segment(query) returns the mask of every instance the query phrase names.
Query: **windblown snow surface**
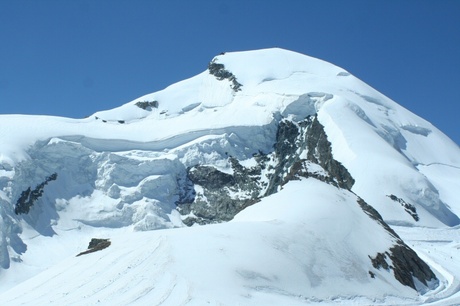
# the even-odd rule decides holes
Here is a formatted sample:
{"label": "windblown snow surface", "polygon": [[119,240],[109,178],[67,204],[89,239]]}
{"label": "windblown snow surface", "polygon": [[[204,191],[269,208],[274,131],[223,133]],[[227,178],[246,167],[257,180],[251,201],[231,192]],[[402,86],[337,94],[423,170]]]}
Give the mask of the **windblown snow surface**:
{"label": "windblown snow surface", "polygon": [[[450,305],[460,304],[460,196],[460,148],[435,127],[370,87],[343,69],[317,59],[280,48],[221,54],[211,62],[222,65],[228,73],[221,77],[211,74],[209,70],[155,93],[149,94],[112,110],[102,111],[84,119],[43,116],[0,115],[0,305],[296,305],[317,304]],[[346,167],[356,181],[351,191],[341,189],[312,178],[290,181],[277,192],[246,208],[226,223],[186,227],[175,205],[186,192],[181,184],[186,178],[186,169],[195,165],[210,165],[231,174],[229,155],[250,166],[257,152],[272,153],[278,124],[283,118],[298,121],[315,114],[331,142],[333,157]],[[396,239],[365,213],[357,203],[359,197],[374,207],[407,244],[431,267],[439,281],[425,286],[417,284],[417,291],[396,281],[392,270],[374,268],[370,258],[389,249]],[[26,189],[38,186],[55,172],[58,179],[47,182],[43,194],[26,214],[15,214],[16,203]],[[74,256],[85,250],[92,237],[109,238],[112,244],[106,249],[79,257]]]}

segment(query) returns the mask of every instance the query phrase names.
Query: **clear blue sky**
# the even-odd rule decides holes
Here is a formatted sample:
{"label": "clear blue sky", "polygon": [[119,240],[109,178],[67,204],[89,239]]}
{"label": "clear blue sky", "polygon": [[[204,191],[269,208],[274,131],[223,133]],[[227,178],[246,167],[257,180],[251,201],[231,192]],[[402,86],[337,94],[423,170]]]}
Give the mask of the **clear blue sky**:
{"label": "clear blue sky", "polygon": [[42,114],[81,118],[100,110],[110,109],[204,71],[212,57],[223,51],[236,51],[272,47],[276,46],[317,57],[341,66],[405,107],[436,125],[459,145],[460,141],[459,115],[460,106],[460,1],[450,0],[361,1],[255,0],[210,1],[140,0],[84,0],[80,1],[42,0],[0,0],[0,113]]}

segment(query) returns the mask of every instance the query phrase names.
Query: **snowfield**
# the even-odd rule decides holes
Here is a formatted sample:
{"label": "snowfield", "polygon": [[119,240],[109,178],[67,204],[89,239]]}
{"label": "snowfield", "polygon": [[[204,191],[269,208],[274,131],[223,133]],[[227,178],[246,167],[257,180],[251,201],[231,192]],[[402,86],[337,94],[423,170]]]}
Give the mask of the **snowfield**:
{"label": "snowfield", "polygon": [[[75,258],[77,250],[49,269],[1,295],[0,303],[7,305],[48,305],[52,303],[61,305],[126,304],[140,305],[151,304],[178,305],[182,304],[199,305],[210,303],[214,305],[284,304],[295,305],[320,302],[343,302],[359,295],[361,301],[382,302],[387,298],[393,301],[397,297],[400,302],[416,301],[420,298],[415,291],[398,283],[388,271],[374,269],[366,254],[375,254],[388,248],[394,239],[361,210],[356,201],[356,196],[314,179],[288,183],[282,191],[241,212],[233,221],[223,224],[146,232],[124,232],[111,237],[112,246],[99,252]],[[75,229],[67,234],[69,240],[80,240],[81,230]],[[372,279],[368,271],[374,272],[377,276]]]}
{"label": "snowfield", "polygon": [[[102,111],[83,119],[44,116],[0,115],[0,305],[307,305],[311,304],[396,305],[460,305],[460,200],[460,148],[433,125],[388,98],[341,68],[320,60],[290,51],[275,48],[222,54],[212,59],[208,70],[157,92],[148,94],[114,109]],[[330,174],[323,167],[309,160],[306,167],[312,177],[289,181],[270,195],[260,192],[259,197],[228,222],[217,219],[212,224],[185,226],[186,217],[196,217],[196,211],[184,212],[180,205],[199,200],[206,202],[206,187],[190,181],[190,170],[198,165],[214,169],[215,180],[231,181],[237,174],[232,159],[246,170],[258,166],[257,156],[270,156],[280,136],[278,129],[284,119],[300,127],[304,118],[314,118],[323,126],[334,158],[346,168],[355,181],[350,191],[313,178]],[[389,250],[398,240],[360,207],[358,198],[366,201],[430,267],[438,279],[425,285],[416,282],[417,291],[398,282],[392,269],[376,268],[371,259]],[[107,249],[77,257],[94,237],[111,239]],[[261,170],[259,186],[267,186],[277,161],[271,156]],[[251,192],[221,188],[233,199],[249,197]],[[17,214],[20,199],[33,205],[20,207],[28,213]],[[299,152],[299,159],[308,159],[308,152]]]}

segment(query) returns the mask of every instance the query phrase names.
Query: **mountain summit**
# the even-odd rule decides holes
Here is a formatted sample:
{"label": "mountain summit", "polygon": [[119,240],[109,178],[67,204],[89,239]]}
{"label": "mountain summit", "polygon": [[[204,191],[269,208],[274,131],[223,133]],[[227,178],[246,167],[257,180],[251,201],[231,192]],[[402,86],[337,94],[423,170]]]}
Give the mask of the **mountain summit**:
{"label": "mountain summit", "polygon": [[[1,303],[73,303],[172,304],[299,304],[348,300],[411,303],[437,300],[437,294],[450,299],[454,284],[426,254],[419,256],[392,227],[412,237],[428,228],[446,230],[458,228],[460,208],[456,192],[460,186],[460,148],[433,125],[400,106],[341,68],[320,60],[290,51],[276,48],[252,51],[222,53],[211,60],[203,73],[110,110],[100,111],[85,119],[38,116],[0,115],[0,231],[2,239],[0,253]],[[96,235],[105,247],[84,247]]]}

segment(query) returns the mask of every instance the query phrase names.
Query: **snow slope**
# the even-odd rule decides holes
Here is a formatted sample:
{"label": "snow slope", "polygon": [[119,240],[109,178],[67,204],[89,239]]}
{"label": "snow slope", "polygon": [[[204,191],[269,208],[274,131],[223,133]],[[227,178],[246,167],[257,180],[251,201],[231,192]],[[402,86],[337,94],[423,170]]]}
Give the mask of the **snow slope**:
{"label": "snow slope", "polygon": [[[197,227],[146,232],[126,233],[112,237],[112,246],[99,252],[77,257],[72,254],[54,266],[0,296],[0,303],[6,305],[47,305],[51,304],[68,305],[91,305],[96,304],[115,305],[181,305],[233,305],[266,304],[301,305],[324,302],[331,303],[349,301],[358,296],[362,302],[374,302],[397,301],[403,303],[419,301],[417,293],[397,282],[390,271],[374,269],[367,255],[386,250],[394,242],[394,238],[361,210],[356,201],[357,197],[351,193],[323,183],[315,179],[307,179],[288,183],[283,190],[244,210],[230,223]],[[375,278],[371,278],[369,271],[376,273]]]}
{"label": "snow slope", "polygon": [[[249,165],[254,163],[254,153],[272,153],[280,120],[287,119],[298,122],[313,114],[324,127],[334,158],[345,166],[355,181],[351,191],[378,210],[385,221],[411,233],[425,227],[458,229],[460,209],[457,192],[460,187],[460,148],[433,125],[405,109],[341,68],[320,60],[290,51],[275,48],[255,51],[224,53],[213,58],[207,71],[111,110],[102,111],[83,119],[42,116],[0,115],[0,268],[0,293],[0,301],[18,302],[36,300],[44,304],[51,298],[60,304],[75,303],[86,296],[89,304],[118,297],[122,303],[135,303],[135,295],[157,302],[202,304],[207,298],[213,303],[232,301],[242,303],[276,301],[280,304],[328,301],[391,302],[393,298],[399,303],[418,303],[430,297],[430,291],[421,297],[381,271],[374,271],[378,277],[369,279],[370,257],[386,248],[391,239],[384,232],[380,239],[367,235],[375,222],[361,213],[352,194],[309,179],[300,183],[290,182],[283,191],[248,208],[227,224],[185,228],[175,205],[193,194],[186,182],[188,168],[197,165],[210,165],[226,173],[232,173],[229,156]],[[38,186],[54,172],[58,178],[46,184],[43,194],[26,215],[16,215],[14,209],[25,190]],[[108,249],[85,257],[73,258],[74,254],[85,248],[90,238],[99,235],[111,238],[113,245]],[[111,262],[132,262],[136,269],[121,267],[113,270]],[[325,197],[322,206],[301,206],[306,198],[316,202]],[[352,220],[339,220],[331,211],[338,211]],[[292,270],[278,269],[274,257]],[[347,210],[343,211],[336,207],[335,202],[346,203]],[[444,286],[452,291],[456,283],[452,280]],[[266,266],[258,266],[260,259],[266,255]],[[223,269],[218,275],[206,266]],[[279,201],[288,203],[281,209],[274,204]],[[43,294],[54,286],[55,295]],[[439,260],[426,257],[435,267]],[[51,256],[42,256],[44,249],[51,251]],[[343,237],[344,229],[350,229],[350,236]],[[353,227],[354,223],[362,225],[361,232]],[[332,263],[338,264],[333,268],[321,268]],[[229,286],[227,295],[218,291]],[[203,284],[220,284],[205,289]],[[355,241],[369,241],[363,247]],[[31,295],[19,295],[27,288]],[[454,268],[453,279],[460,277]],[[230,245],[220,250],[225,241]],[[145,240],[153,242],[145,247]],[[205,255],[206,262],[198,262]]]}

